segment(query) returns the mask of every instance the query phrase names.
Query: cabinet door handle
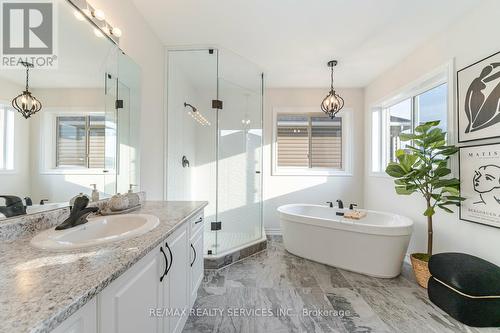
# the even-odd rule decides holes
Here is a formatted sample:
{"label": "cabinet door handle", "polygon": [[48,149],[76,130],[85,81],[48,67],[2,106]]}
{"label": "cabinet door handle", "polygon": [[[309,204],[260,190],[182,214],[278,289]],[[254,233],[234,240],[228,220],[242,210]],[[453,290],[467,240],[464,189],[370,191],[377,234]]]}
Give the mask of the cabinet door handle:
{"label": "cabinet door handle", "polygon": [[193,244],[191,244],[191,248],[193,249],[194,256],[193,260],[190,265],[192,267],[195,262],[197,257],[197,253],[195,248],[194,248]]}
{"label": "cabinet door handle", "polygon": [[197,221],[195,221],[194,225],[195,223],[195,225],[200,223],[204,220],[203,219],[201,216]]}
{"label": "cabinet door handle", "polygon": [[173,255],[171,249],[168,244],[168,242],[166,242],[165,245],[166,247],[169,252],[170,261],[167,269],[166,270],[166,275],[168,274],[171,268],[173,261]]}
{"label": "cabinet door handle", "polygon": [[160,247],[160,251],[163,255],[165,260],[165,269],[163,274],[160,278],[160,282],[162,282],[163,278],[167,275],[168,271],[168,269],[169,265],[167,257],[163,249],[163,247]]}

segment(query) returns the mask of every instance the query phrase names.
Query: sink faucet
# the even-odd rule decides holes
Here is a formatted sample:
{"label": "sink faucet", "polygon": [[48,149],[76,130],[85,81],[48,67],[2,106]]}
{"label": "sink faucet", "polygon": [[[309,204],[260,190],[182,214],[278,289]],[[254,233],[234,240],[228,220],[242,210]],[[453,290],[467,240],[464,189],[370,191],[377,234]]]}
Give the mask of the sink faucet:
{"label": "sink faucet", "polygon": [[344,207],[342,200],[338,199],[339,200],[336,200],[339,209],[343,209]]}
{"label": "sink faucet", "polygon": [[62,230],[74,227],[78,225],[87,223],[88,222],[87,218],[89,214],[97,212],[100,209],[97,207],[87,207],[89,202],[89,198],[85,196],[80,196],[76,198],[70,213],[70,215],[65,221],[55,228],[55,230]]}
{"label": "sink faucet", "polygon": [[5,200],[5,206],[0,206],[0,213],[1,213],[6,217],[11,217],[21,215],[25,215],[26,213],[26,208],[23,204],[22,199],[16,196],[4,195],[0,195],[0,198],[4,198]]}

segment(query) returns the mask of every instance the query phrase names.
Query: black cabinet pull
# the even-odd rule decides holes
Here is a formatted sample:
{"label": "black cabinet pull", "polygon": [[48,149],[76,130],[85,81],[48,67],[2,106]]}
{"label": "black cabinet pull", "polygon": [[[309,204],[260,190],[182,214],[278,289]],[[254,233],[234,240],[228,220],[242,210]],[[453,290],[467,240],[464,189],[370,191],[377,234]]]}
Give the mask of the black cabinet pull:
{"label": "black cabinet pull", "polygon": [[191,246],[192,250],[193,248],[194,256],[193,260],[190,265],[192,267],[195,262],[197,257],[197,253],[195,248],[194,247],[192,243]]}
{"label": "black cabinet pull", "polygon": [[162,282],[163,278],[167,275],[168,271],[168,269],[169,265],[167,257],[162,247],[160,247],[160,251],[163,255],[165,260],[165,269],[163,274],[160,278],[160,282]]}
{"label": "black cabinet pull", "polygon": [[170,261],[169,264],[168,268],[166,270],[166,275],[168,274],[171,268],[173,261],[173,255],[171,250],[168,244],[168,242],[166,242],[165,245],[166,247],[169,252]]}
{"label": "black cabinet pull", "polygon": [[198,224],[202,222],[203,220],[203,219],[201,216],[196,222],[195,220],[195,224]]}

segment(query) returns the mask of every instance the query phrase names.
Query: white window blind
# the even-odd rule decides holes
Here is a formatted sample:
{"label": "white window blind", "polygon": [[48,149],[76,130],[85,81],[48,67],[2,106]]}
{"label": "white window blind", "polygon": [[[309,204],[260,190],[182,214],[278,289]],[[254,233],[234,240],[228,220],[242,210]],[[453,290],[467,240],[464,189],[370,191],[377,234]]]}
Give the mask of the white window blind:
{"label": "white window blind", "polygon": [[104,168],[105,154],[105,137],[104,116],[98,116],[92,115],[90,116],[60,116],[56,117],[57,127],[56,154],[56,167],[62,167],[87,168]]}
{"label": "white window blind", "polygon": [[327,116],[303,114],[299,115],[291,115],[281,114],[277,116],[277,167],[284,167],[307,168],[317,168],[342,169],[342,122],[341,118],[337,118],[331,119]]}

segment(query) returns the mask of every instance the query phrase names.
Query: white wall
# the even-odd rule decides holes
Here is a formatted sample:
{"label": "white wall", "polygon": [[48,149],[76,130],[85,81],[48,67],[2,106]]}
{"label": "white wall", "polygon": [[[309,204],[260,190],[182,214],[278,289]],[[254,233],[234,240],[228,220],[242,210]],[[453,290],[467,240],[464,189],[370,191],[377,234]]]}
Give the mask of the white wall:
{"label": "white wall", "polygon": [[[30,121],[25,119],[16,111],[14,118],[14,143],[15,147],[14,152],[14,172],[8,172],[4,173],[0,172],[0,194],[13,195],[24,197],[30,195],[30,171],[29,167],[30,163],[30,147],[29,143],[30,133]],[[12,98],[20,94],[24,89],[24,87],[3,79],[0,82],[0,103],[4,103],[10,105]]]}
{"label": "white wall", "polygon": [[[500,50],[500,45],[498,41],[498,14],[500,10],[500,2],[493,0],[488,0],[475,10],[470,12],[464,17],[417,49],[403,61],[382,75],[365,88],[365,96],[366,128],[365,145],[369,148],[370,132],[370,109],[373,104],[390,96],[399,89],[454,58],[457,70],[461,68],[492,54]],[[464,252],[479,256],[500,265],[500,229],[480,225],[459,220],[458,214],[450,214],[439,212],[434,216],[434,248],[435,252],[454,251]],[[410,245],[409,252],[426,252],[426,219],[422,214],[424,210],[424,202],[416,195],[409,197],[397,196],[394,191],[392,179],[385,177],[375,177],[366,175],[365,180],[365,204],[367,208],[394,212],[406,215],[413,219],[416,223],[413,236]],[[370,158],[370,152],[367,147],[365,155],[367,162]],[[450,96],[450,102],[454,103],[455,96]]]}
{"label": "white wall", "polygon": [[123,34],[120,40],[120,47],[128,55],[141,67],[142,83],[141,89],[142,93],[141,112],[141,190],[146,191],[149,199],[163,199],[163,183],[164,163],[163,134],[164,62],[164,47],[156,35],[130,0],[90,0],[91,4],[105,12],[107,20],[121,29]]}
{"label": "white wall", "polygon": [[264,223],[267,233],[274,233],[279,232],[279,217],[276,209],[281,205],[293,203],[300,203],[323,204],[327,201],[343,200],[345,204],[356,203],[363,207],[363,194],[364,114],[364,100],[363,89],[338,89],[337,93],[345,99],[345,108],[351,110],[352,114],[353,141],[352,148],[352,176],[275,176],[271,175],[272,165],[271,148],[273,124],[273,108],[280,107],[319,107],[321,101],[327,92],[325,89],[267,89],[265,96],[264,119],[264,152],[263,163],[264,185],[263,193],[264,203]]}

